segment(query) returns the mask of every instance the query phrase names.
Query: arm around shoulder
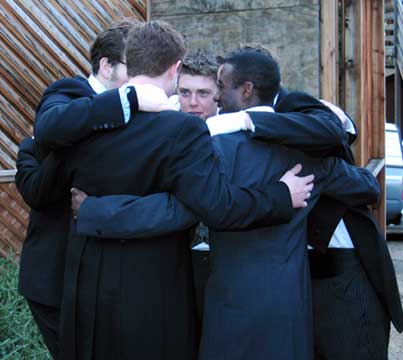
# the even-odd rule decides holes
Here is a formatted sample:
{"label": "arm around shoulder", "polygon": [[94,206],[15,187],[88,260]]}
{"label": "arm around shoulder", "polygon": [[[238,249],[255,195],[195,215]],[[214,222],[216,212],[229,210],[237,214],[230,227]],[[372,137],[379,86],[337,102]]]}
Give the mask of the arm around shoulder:
{"label": "arm around shoulder", "polygon": [[251,189],[229,183],[226,176],[218,155],[215,151],[206,125],[202,120],[189,116],[183,123],[177,135],[173,140],[172,150],[165,171],[166,187],[179,199],[201,217],[202,221],[214,228],[244,228],[250,226],[259,221],[263,221],[267,224],[276,224],[289,221],[293,215],[293,211],[290,194],[286,185],[278,183],[269,185],[263,189]]}

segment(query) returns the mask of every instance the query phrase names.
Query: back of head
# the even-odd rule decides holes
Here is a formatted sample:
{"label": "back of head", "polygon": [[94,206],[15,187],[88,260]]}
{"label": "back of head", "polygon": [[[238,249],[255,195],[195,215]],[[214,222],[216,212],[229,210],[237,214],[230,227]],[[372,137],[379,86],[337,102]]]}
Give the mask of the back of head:
{"label": "back of head", "polygon": [[171,65],[175,64],[178,60],[182,60],[186,52],[186,47],[184,37],[171,25],[162,21],[150,21],[135,27],[129,32],[126,51],[127,72],[129,77],[144,75],[151,77],[156,77],[164,73]]}
{"label": "back of head", "polygon": [[215,82],[217,79],[217,74],[219,63],[216,57],[210,52],[206,50],[198,49],[195,51],[187,53],[183,61],[182,67],[180,73],[181,74],[186,74],[194,76],[204,76],[212,78]]}
{"label": "back of head", "polygon": [[141,24],[141,22],[136,19],[124,19],[115,23],[98,35],[91,48],[90,55],[92,71],[95,76],[98,73],[99,69],[100,60],[105,57],[111,65],[115,65],[124,60],[124,51],[126,46],[127,38],[130,29],[134,26]]}
{"label": "back of head", "polygon": [[247,45],[247,46],[236,49],[232,51],[225,57],[224,62],[232,65],[233,68],[232,77],[233,86],[239,86],[246,82],[251,82],[253,85],[261,104],[272,104],[273,101],[280,88],[281,77],[278,63],[277,63],[268,50],[260,46]]}

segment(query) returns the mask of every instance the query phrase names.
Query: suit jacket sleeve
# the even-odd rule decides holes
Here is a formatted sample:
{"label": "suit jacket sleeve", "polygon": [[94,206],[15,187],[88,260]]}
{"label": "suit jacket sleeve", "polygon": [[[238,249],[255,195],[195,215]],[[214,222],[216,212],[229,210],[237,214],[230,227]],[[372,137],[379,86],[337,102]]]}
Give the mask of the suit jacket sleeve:
{"label": "suit jacket sleeve", "polygon": [[63,183],[60,174],[62,167],[62,163],[56,154],[51,151],[40,163],[38,155],[35,151],[35,141],[31,138],[25,138],[21,144],[19,150],[16,163],[17,167],[17,171],[15,181],[18,189],[25,202],[32,208],[39,210],[46,208],[47,206],[60,200],[63,195],[63,191],[67,189]]}
{"label": "suit jacket sleeve", "polygon": [[257,221],[261,224],[271,225],[288,222],[293,215],[291,198],[287,185],[279,182],[268,184],[263,188],[255,189],[229,184],[214,148],[205,121],[188,115],[188,119],[183,122],[183,126],[178,132],[176,137],[172,139],[172,146],[162,178],[165,182],[165,190],[174,193],[176,197],[201,217],[202,221],[213,228],[244,228],[251,225]]}
{"label": "suit jacket sleeve", "polygon": [[194,225],[198,222],[198,218],[184,205],[173,196],[167,193],[157,193],[143,197],[130,195],[116,195],[97,197],[87,197],[80,207],[77,219],[77,232],[83,235],[94,236],[104,238],[139,238],[157,236],[171,232],[184,230]]}
{"label": "suit jacket sleeve", "polygon": [[[90,91],[84,92],[82,90],[75,92],[66,86],[66,89],[60,85],[52,87],[45,92],[37,110],[34,126],[34,133],[36,141],[41,144],[53,149],[65,147],[82,140],[96,131],[104,131],[125,125],[123,112],[118,89],[110,90],[98,95],[91,95]],[[115,114],[112,118],[110,114]]]}
{"label": "suit jacket sleeve", "polygon": [[338,117],[327,107],[318,100],[307,94],[299,92],[291,92],[276,107],[276,113],[264,112],[249,112],[252,120],[255,126],[255,132],[251,136],[268,142],[277,143],[297,148],[311,155],[323,157],[324,156],[344,156],[348,142],[347,136]]}
{"label": "suit jacket sleeve", "polygon": [[326,166],[330,165],[328,172],[329,175],[325,178],[324,189],[323,193],[330,197],[335,199],[343,203],[349,207],[372,204],[378,202],[380,195],[380,188],[377,181],[368,170],[350,165],[342,159],[334,158],[328,161]]}

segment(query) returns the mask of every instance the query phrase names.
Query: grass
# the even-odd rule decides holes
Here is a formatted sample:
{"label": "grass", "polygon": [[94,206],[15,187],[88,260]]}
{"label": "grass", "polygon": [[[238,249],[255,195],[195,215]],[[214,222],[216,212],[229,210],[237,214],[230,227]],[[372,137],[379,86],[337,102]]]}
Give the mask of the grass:
{"label": "grass", "polygon": [[7,258],[0,258],[0,360],[22,360],[35,359],[42,360],[51,359],[33,319],[25,300],[17,291],[18,273],[18,263],[14,255]]}

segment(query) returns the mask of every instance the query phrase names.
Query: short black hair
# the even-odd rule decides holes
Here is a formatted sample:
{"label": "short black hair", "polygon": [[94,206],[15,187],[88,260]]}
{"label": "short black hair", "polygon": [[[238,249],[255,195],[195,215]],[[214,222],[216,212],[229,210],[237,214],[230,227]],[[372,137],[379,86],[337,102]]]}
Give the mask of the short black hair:
{"label": "short black hair", "polygon": [[104,57],[106,57],[111,65],[115,65],[123,61],[128,32],[133,26],[141,23],[135,19],[125,19],[115,23],[110,27],[98,35],[91,48],[90,55],[92,71],[95,76],[98,73],[100,60]]}
{"label": "short black hair", "polygon": [[237,87],[248,81],[253,84],[261,103],[266,103],[272,105],[274,98],[278,92],[280,87],[281,78],[279,66],[277,62],[269,52],[263,51],[250,47],[238,48],[230,52],[224,59],[224,63],[233,65],[232,80],[233,87]]}

